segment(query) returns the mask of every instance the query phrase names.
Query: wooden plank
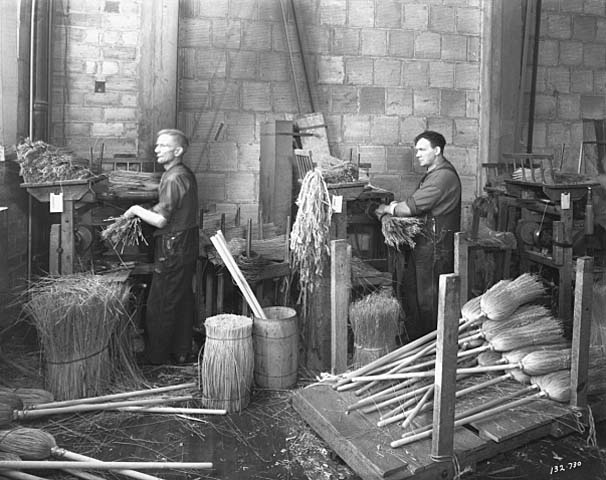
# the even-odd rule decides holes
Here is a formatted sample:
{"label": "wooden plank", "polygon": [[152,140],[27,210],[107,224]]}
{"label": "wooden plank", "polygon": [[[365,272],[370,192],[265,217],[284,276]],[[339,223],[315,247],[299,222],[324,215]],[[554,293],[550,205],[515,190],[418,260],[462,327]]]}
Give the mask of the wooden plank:
{"label": "wooden plank", "polygon": [[593,276],[593,257],[582,257],[577,260],[574,305],[571,369],[571,396],[570,405],[574,408],[584,409],[587,404],[589,349],[591,332],[592,314]]}
{"label": "wooden plank", "polygon": [[347,244],[347,240],[331,240],[331,373],[336,374],[343,373],[347,367],[347,328],[351,281],[351,246]]}
{"label": "wooden plank", "polygon": [[75,249],[74,228],[74,205],[72,201],[64,200],[63,203],[63,211],[61,214],[60,241],[61,252],[60,273],[63,274],[72,274],[74,265],[73,266]]}
{"label": "wooden plank", "polygon": [[330,152],[326,126],[324,117],[322,113],[317,112],[302,115],[297,117],[295,122],[301,132],[314,134],[311,136],[301,136],[301,144],[303,149],[312,151],[312,156],[316,161],[317,165],[320,166],[323,159],[330,157]]}
{"label": "wooden plank", "polygon": [[469,299],[469,243],[462,232],[456,232],[454,240],[454,258],[455,262],[454,269],[454,273],[460,277],[460,298],[461,308]]}
{"label": "wooden plank", "polygon": [[454,419],[457,357],[458,343],[457,345],[460,307],[460,278],[455,274],[440,275],[439,286],[435,374],[434,385],[435,389],[434,402],[433,429],[431,455],[433,459],[440,460],[449,459],[453,456]]}

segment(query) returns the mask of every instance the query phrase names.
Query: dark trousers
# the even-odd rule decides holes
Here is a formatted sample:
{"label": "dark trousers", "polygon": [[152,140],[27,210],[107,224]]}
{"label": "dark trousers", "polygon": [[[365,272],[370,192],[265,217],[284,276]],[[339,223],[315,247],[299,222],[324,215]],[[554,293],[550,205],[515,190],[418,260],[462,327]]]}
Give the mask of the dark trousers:
{"label": "dark trousers", "polygon": [[154,363],[166,363],[169,359],[171,353],[176,356],[189,354],[191,349],[195,308],[192,287],[192,281],[195,270],[195,263],[190,263],[183,265],[172,266],[169,268],[155,268],[147,301],[146,312],[147,354],[149,360]]}
{"label": "dark trousers", "polygon": [[437,316],[439,281],[439,275],[446,273],[452,273],[454,266],[454,253],[452,248],[445,248],[441,241],[436,244],[426,239],[419,241],[412,251],[398,252],[395,257],[394,280],[394,286],[396,297],[400,300],[404,313],[404,323],[408,340],[412,341],[436,329],[437,325]]}

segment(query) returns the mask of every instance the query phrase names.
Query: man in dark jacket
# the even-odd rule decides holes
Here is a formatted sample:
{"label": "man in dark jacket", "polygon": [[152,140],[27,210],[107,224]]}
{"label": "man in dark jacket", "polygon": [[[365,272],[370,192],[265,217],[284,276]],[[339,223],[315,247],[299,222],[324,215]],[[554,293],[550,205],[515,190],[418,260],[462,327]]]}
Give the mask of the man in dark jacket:
{"label": "man in dark jacket", "polygon": [[414,249],[397,253],[395,258],[394,287],[404,310],[406,331],[409,342],[437,328],[437,312],[439,276],[445,273],[452,273],[454,269],[454,233],[460,230],[461,202],[461,183],[458,175],[452,164],[444,158],[445,139],[441,134],[433,131],[425,131],[415,138],[416,157],[420,165],[428,169],[422,178],[417,189],[403,201],[380,206],[375,213],[380,219],[384,214],[399,217],[421,217],[424,221],[423,233],[417,235]]}
{"label": "man in dark jacket", "polygon": [[193,173],[183,162],[183,157],[189,145],[188,139],[182,131],[174,129],[165,129],[158,133],[155,150],[157,161],[165,170],[160,181],[158,203],[150,209],[137,205],[131,207],[123,214],[127,217],[137,216],[147,223],[155,227],[154,238],[154,270],[146,307],[146,331],[147,335],[146,360],[156,365],[168,362],[171,356],[178,363],[186,363],[191,352],[195,306],[192,284],[198,253],[198,191],[196,179]]}

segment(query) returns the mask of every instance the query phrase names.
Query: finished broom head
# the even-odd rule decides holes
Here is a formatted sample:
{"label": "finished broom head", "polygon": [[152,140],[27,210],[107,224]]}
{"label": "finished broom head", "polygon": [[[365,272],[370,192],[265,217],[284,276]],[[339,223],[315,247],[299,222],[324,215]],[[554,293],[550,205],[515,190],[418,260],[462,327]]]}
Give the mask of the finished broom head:
{"label": "finished broom head", "polygon": [[560,349],[556,350],[536,351],[529,353],[521,359],[524,371],[531,376],[545,375],[559,370],[570,369],[571,363],[571,349]]}
{"label": "finished broom head", "polygon": [[501,332],[520,327],[533,324],[539,325],[542,320],[551,316],[551,312],[545,307],[541,305],[527,304],[519,307],[506,319],[502,320],[485,320],[482,324],[481,329],[486,339],[490,341],[494,336]]}
{"label": "finished broom head", "polygon": [[34,388],[18,388],[13,391],[22,401],[25,408],[31,407],[40,404],[49,403],[54,401],[54,395],[50,392],[46,390],[42,389]]}
{"label": "finished broom head", "polygon": [[465,303],[461,309],[461,314],[463,319],[468,322],[479,323],[483,321],[486,318],[480,307],[481,296],[476,296]]}
{"label": "finished broom head", "polygon": [[513,369],[509,371],[509,373],[514,380],[520,383],[525,385],[529,385],[531,382],[531,376],[525,373],[520,369]]}
{"label": "finished broom head", "polygon": [[0,452],[0,461],[18,461],[23,460],[17,454],[5,452]]}
{"label": "finished broom head", "polygon": [[17,394],[13,392],[0,392],[0,404],[5,405],[13,410],[22,410],[24,406],[23,402]]}
{"label": "finished broom head", "polygon": [[566,349],[570,349],[570,342],[565,342],[563,343],[552,344],[546,345],[535,345],[518,348],[507,352],[502,353],[503,358],[507,360],[508,363],[514,364],[519,362],[526,356],[531,353],[536,352],[542,352],[549,351]]}
{"label": "finished broom head", "polygon": [[564,330],[561,321],[551,316],[532,324],[519,326],[506,330],[498,332],[490,341],[494,350],[504,352],[528,346],[565,343]]}
{"label": "finished broom head", "polygon": [[0,430],[0,450],[9,453],[13,453],[20,456],[23,460],[43,460],[50,457],[52,449],[57,447],[54,437],[49,433],[42,430],[33,428],[20,427],[15,429],[5,430]]}
{"label": "finished broom head", "polygon": [[544,375],[535,376],[531,377],[531,383],[538,386],[542,392],[546,394],[548,398],[558,402],[565,403],[569,402],[571,394],[570,387],[570,370],[568,369],[555,371]]}
{"label": "finished broom head", "polygon": [[491,350],[487,350],[489,351],[481,352],[477,357],[477,364],[480,366],[487,366],[496,364],[501,363],[503,357],[501,353]]}
{"label": "finished broom head", "polygon": [[520,306],[531,301],[535,300],[545,293],[545,289],[539,277],[528,273],[524,273],[515,279],[503,285],[502,281],[497,283],[481,296],[480,306],[482,311],[490,320],[503,320],[507,318]]}

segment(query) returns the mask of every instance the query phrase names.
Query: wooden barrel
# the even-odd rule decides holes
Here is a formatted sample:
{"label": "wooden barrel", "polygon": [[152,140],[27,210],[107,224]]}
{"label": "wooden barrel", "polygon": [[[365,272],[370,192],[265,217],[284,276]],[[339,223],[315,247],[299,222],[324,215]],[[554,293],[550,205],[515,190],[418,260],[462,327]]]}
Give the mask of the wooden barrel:
{"label": "wooden barrel", "polygon": [[275,306],[263,308],[267,319],[254,317],[253,324],[254,370],[254,377],[256,385],[263,388],[291,388],[296,384],[298,368],[298,323],[296,310],[288,307]]}

